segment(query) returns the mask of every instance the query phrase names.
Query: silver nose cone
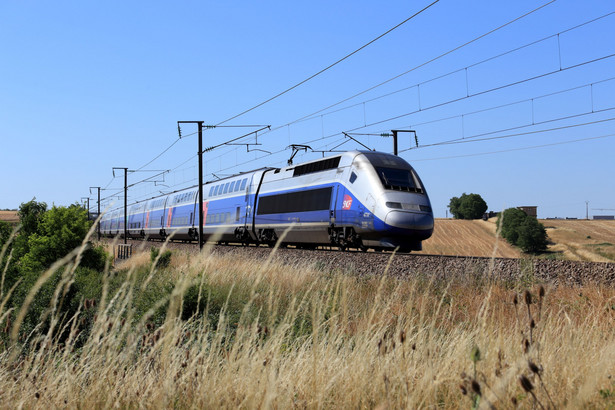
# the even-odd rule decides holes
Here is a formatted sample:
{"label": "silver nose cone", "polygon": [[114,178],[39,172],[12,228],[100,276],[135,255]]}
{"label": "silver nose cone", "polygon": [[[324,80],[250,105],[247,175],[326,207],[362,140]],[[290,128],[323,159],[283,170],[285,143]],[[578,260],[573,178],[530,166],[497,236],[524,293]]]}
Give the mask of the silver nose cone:
{"label": "silver nose cone", "polygon": [[387,224],[399,228],[417,230],[433,230],[434,226],[434,219],[432,213],[421,213],[402,211],[391,211],[386,215],[385,222]]}

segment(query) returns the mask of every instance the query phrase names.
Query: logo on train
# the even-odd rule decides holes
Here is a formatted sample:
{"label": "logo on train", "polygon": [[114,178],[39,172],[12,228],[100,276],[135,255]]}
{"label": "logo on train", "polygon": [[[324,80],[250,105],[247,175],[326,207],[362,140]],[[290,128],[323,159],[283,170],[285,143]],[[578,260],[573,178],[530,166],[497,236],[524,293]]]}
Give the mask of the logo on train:
{"label": "logo on train", "polygon": [[342,209],[344,210],[348,210],[351,208],[352,202],[352,197],[348,195],[344,195],[343,205]]}

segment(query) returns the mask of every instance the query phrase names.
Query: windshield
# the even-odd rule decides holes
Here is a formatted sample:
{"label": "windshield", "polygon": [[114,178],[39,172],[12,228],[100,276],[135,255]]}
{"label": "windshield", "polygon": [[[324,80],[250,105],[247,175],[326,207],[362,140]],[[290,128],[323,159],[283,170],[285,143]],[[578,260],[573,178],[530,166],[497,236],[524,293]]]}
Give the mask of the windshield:
{"label": "windshield", "polygon": [[417,177],[416,178],[411,170],[394,168],[376,167],[376,170],[381,181],[385,189],[423,193],[423,191]]}

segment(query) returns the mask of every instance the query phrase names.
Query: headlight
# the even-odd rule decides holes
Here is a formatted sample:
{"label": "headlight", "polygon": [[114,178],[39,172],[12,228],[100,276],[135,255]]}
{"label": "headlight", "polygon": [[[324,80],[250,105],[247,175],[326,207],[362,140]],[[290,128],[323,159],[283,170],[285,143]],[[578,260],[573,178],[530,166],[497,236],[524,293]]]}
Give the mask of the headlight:
{"label": "headlight", "polygon": [[386,202],[386,206],[389,208],[394,209],[400,209],[414,211],[431,212],[431,208],[432,207],[423,205],[406,203],[392,202]]}

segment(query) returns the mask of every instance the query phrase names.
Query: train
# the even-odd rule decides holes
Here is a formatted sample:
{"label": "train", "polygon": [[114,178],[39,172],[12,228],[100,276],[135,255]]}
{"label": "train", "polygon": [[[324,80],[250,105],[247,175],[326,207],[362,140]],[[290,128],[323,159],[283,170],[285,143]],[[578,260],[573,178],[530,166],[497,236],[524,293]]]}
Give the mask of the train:
{"label": "train", "polygon": [[[350,248],[364,250],[372,249],[377,251],[398,249],[403,252],[422,250],[422,242],[433,234],[434,220],[431,204],[426,189],[414,168],[402,158],[384,152],[354,150],[325,158],[280,168],[266,167],[242,173],[203,184],[203,240],[213,239],[221,243],[264,244],[272,246],[281,238],[281,245],[302,248],[315,248],[319,246],[333,246],[345,250]],[[170,239],[184,241],[199,241],[198,186],[146,200],[128,207],[126,233],[129,238]],[[100,222],[100,233],[106,236],[124,236],[124,209],[120,207],[104,214]]]}

